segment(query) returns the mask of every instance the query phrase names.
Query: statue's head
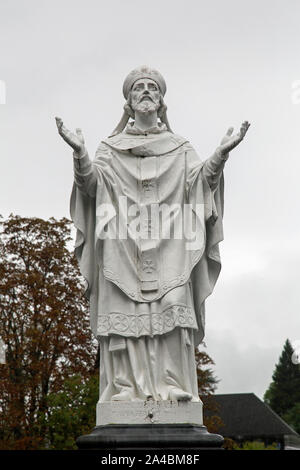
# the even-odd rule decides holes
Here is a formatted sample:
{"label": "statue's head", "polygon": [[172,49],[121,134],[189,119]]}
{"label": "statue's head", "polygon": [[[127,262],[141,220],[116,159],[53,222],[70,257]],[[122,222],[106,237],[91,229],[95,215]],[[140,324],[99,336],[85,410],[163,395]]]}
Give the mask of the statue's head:
{"label": "statue's head", "polygon": [[123,117],[112,135],[114,135],[122,131],[128,121],[129,117],[135,119],[135,112],[146,113],[156,111],[159,118],[166,124],[168,129],[171,131],[167,120],[166,113],[167,108],[164,102],[163,98],[166,92],[166,84],[164,78],[158,71],[147,66],[141,66],[131,71],[125,79],[123,86],[123,94],[126,100]]}
{"label": "statue's head", "polygon": [[143,113],[158,111],[158,115],[161,116],[165,110],[165,106],[163,101],[163,97],[166,92],[166,84],[164,79],[158,71],[147,66],[142,66],[135,69],[128,74],[123,85],[123,94],[127,102],[125,105],[125,110],[133,118],[136,111]]}

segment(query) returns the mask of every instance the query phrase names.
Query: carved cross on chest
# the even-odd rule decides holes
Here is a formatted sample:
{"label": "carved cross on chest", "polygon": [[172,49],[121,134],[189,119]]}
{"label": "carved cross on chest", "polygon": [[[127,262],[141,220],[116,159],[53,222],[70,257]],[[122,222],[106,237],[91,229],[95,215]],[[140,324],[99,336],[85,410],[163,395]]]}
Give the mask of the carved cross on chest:
{"label": "carved cross on chest", "polygon": [[152,273],[155,268],[154,263],[152,260],[144,260],[142,266],[143,271],[145,271],[147,273]]}
{"label": "carved cross on chest", "polygon": [[150,191],[152,190],[154,186],[153,182],[149,179],[147,180],[143,180],[142,183],[142,187],[145,193],[146,192]]}

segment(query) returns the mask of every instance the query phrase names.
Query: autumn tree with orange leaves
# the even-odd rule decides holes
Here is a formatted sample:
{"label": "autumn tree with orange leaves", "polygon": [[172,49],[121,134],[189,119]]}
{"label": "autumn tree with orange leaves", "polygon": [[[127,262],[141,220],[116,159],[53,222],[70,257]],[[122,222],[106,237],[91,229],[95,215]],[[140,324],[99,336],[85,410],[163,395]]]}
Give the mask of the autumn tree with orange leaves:
{"label": "autumn tree with orange leaves", "polygon": [[[83,296],[84,288],[71,242],[71,222],[66,219],[56,220],[52,218],[46,221],[38,218],[26,218],[12,215],[6,220],[0,219],[0,336],[6,346],[6,364],[0,364],[0,449],[76,449],[75,440],[79,435],[89,433],[95,424],[95,408],[99,390],[99,352],[90,332],[87,302]],[[210,432],[217,432],[222,424],[218,416],[218,411],[213,396],[217,382],[210,367],[214,363],[206,352],[196,349],[196,357],[199,394],[210,414],[204,421]]]}
{"label": "autumn tree with orange leaves", "polygon": [[[219,433],[224,425],[219,415],[219,407],[214,397],[215,390],[219,381],[215,376],[211,366],[213,366],[214,362],[208,354],[202,349],[195,349],[196,368],[197,372],[198,390],[199,396],[203,403],[204,409],[204,424],[210,433]],[[205,346],[204,342],[199,346]]]}
{"label": "autumn tree with orange leaves", "polygon": [[67,248],[71,238],[71,223],[66,219],[56,220],[52,218],[46,221],[38,218],[25,218],[11,215],[7,220],[0,219],[0,336],[6,346],[6,364],[0,364],[0,449],[34,449],[47,447],[49,438],[49,395],[55,396],[61,392],[67,380],[71,380],[75,377],[82,383],[87,380],[93,371],[97,349],[90,332],[87,303],[83,295],[83,286],[76,260],[72,251]]}

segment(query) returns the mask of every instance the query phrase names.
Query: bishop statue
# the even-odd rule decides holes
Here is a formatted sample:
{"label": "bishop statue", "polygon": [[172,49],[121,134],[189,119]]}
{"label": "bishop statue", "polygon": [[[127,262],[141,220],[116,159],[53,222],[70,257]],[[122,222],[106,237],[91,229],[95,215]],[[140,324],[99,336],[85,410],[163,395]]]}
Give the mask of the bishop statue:
{"label": "bishop statue", "polygon": [[244,138],[249,126],[246,120],[235,135],[231,127],[211,157],[202,161],[187,138],[174,133],[169,124],[165,102],[166,85],[164,77],[156,70],[143,65],[129,73],[123,84],[125,103],[122,118],[111,135],[100,142],[94,160],[90,159],[81,129],[74,133],[66,128],[61,118],[55,118],[59,134],[73,150],[74,172],[74,184],[71,199],[71,216],[77,230],[76,253],[82,274],[86,280],[92,330],[100,345],[100,403],[149,401],[199,402],[194,351],[204,337],[205,313],[205,300],[212,292],[220,272],[219,244],[223,238],[222,222],[223,210],[223,170],[230,153]]}

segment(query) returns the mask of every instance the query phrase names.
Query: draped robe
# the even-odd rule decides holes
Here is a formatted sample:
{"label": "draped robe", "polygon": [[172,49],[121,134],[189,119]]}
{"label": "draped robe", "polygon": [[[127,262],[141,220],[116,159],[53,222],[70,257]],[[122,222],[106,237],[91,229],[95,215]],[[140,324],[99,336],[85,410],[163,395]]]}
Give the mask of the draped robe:
{"label": "draped robe", "polygon": [[[203,340],[205,320],[205,300],[212,292],[220,271],[219,243],[223,238],[222,222],[223,208],[223,173],[224,161],[217,153],[203,163],[187,140],[167,131],[134,135],[126,131],[101,142],[92,163],[86,155],[79,157],[74,154],[74,169],[75,179],[71,199],[71,216],[77,230],[75,250],[82,274],[88,283],[86,293],[90,303],[91,329],[100,342],[100,401],[145,399],[166,400],[172,398],[172,390],[182,391],[195,401],[199,400],[193,348]],[[129,206],[139,210],[139,237],[128,229],[125,237],[120,237],[120,231],[134,223],[134,218],[128,219]],[[163,209],[172,206],[176,209],[167,216],[168,229],[174,234],[180,225],[185,229],[181,237],[165,236]],[[156,210],[150,215],[141,210],[152,206]],[[189,208],[191,217],[182,217],[185,207]],[[154,226],[156,230],[154,240],[149,234]]]}

